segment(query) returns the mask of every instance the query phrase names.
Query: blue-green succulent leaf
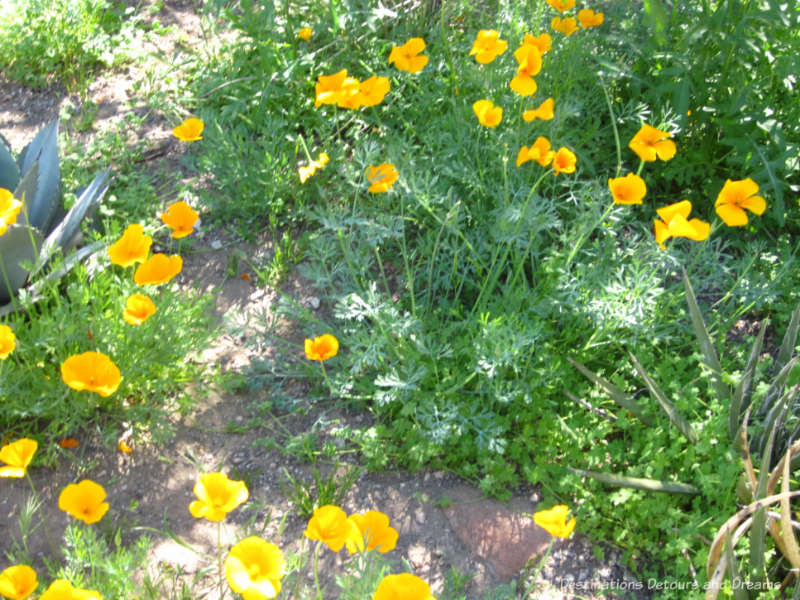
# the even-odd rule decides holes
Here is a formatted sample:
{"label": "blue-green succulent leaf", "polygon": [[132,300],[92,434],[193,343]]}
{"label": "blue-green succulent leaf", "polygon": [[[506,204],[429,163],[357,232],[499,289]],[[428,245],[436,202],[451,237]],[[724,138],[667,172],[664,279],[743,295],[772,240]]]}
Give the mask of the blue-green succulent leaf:
{"label": "blue-green succulent leaf", "polygon": [[38,250],[42,244],[43,237],[39,231],[26,225],[15,224],[10,226],[0,238],[0,304],[6,304],[16,292],[25,282],[29,275],[28,266],[34,265],[38,256]]}
{"label": "blue-green succulent leaf", "polygon": [[15,190],[19,183],[20,177],[20,172],[10,147],[4,138],[0,135],[0,188],[4,188],[11,191]]}
{"label": "blue-green succulent leaf", "polygon": [[70,249],[80,232],[80,225],[86,217],[91,215],[108,188],[108,179],[110,172],[110,167],[98,174],[80,195],[71,209],[60,223],[47,238],[42,248],[41,256],[45,261],[55,249],[60,248],[66,251]]}
{"label": "blue-green succulent leaf", "polygon": [[26,199],[27,212],[30,224],[48,234],[55,216],[61,208],[61,184],[60,163],[58,153],[58,121],[53,121],[40,130],[34,139],[23,151],[18,159],[21,173],[27,174],[34,164],[38,164],[38,183],[35,194]]}

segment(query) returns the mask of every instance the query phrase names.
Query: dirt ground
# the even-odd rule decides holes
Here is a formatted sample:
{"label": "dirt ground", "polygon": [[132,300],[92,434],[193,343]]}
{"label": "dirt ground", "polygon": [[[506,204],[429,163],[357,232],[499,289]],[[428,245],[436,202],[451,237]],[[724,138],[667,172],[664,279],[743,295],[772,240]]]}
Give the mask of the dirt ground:
{"label": "dirt ground", "polygon": [[[297,547],[306,523],[288,498],[287,472],[296,479],[311,482],[311,466],[277,447],[265,448],[263,439],[315,430],[321,442],[341,443],[335,435],[337,427],[362,425],[372,417],[334,407],[309,407],[307,414],[273,412],[267,421],[255,408],[267,400],[263,392],[226,393],[196,384],[188,391],[196,397],[198,406],[189,417],[174,417],[175,434],[166,444],[135,443],[131,454],[122,453],[89,436],[54,469],[33,469],[31,474],[43,501],[42,515],[54,538],[59,538],[69,518],[56,508],[58,492],[67,484],[88,477],[105,485],[111,507],[103,526],[129,528],[131,538],[146,530],[155,543],[148,563],[152,574],[180,571],[190,580],[197,579],[197,598],[216,598],[213,580],[203,575],[209,561],[166,535],[167,529],[201,552],[214,554],[216,527],[204,519],[194,519],[188,511],[193,486],[200,472],[221,470],[248,482],[251,496],[247,505],[231,514],[223,532],[225,545],[255,527],[265,538],[284,547]],[[478,489],[448,473],[436,472],[409,473],[391,471],[379,473],[362,472],[341,504],[348,513],[379,510],[387,514],[401,536],[392,557],[397,570],[405,559],[416,574],[429,582],[438,598],[453,567],[470,578],[462,595],[476,599],[519,575],[505,551],[542,553],[550,537],[529,522],[539,498],[536,489],[520,489],[505,505],[485,499]],[[244,319],[270,310],[278,294],[227,272],[235,253],[271,255],[268,241],[242,242],[223,231],[201,229],[197,252],[186,256],[180,285],[214,295],[217,315]],[[616,583],[636,581],[619,563],[621,553],[608,546],[600,562],[587,538],[579,532],[570,539],[556,542],[531,598],[649,597],[645,591],[614,594],[607,590]],[[44,123],[56,117],[68,97],[58,88],[33,91],[0,78],[0,130],[17,150],[26,144]],[[134,64],[123,70],[102,75],[89,89],[100,110],[91,130],[76,135],[90,137],[140,105],[131,85],[142,73],[141,64]],[[17,519],[30,490],[25,480],[4,481],[0,502],[0,555],[5,555],[19,539]],[[254,356],[238,332],[224,330],[213,346],[196,359],[225,370],[244,373]],[[177,23],[183,32],[197,31],[197,17],[191,3],[166,1],[158,17],[164,24]],[[170,140],[170,131],[163,116],[153,112],[147,123],[146,133],[154,148]],[[283,289],[313,309],[314,305],[297,274],[290,276]],[[166,36],[148,60],[162,60],[178,47],[176,36]],[[348,558],[344,550],[338,554],[323,552],[322,572],[336,572],[335,564]],[[31,548],[37,557],[50,551],[42,536],[34,536]],[[161,158],[160,168],[180,169],[173,150]],[[321,464],[325,476],[332,469],[346,470],[346,465]],[[302,401],[304,387],[299,382],[291,392]],[[585,583],[579,594],[574,584]]]}

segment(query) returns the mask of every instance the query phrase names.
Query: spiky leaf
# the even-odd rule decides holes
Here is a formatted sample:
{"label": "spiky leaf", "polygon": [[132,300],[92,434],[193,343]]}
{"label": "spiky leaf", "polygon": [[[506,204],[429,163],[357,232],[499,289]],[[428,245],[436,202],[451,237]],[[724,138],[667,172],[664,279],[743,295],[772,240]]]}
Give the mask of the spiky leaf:
{"label": "spiky leaf", "polygon": [[30,224],[45,233],[49,232],[52,222],[60,208],[61,192],[61,182],[60,165],[58,153],[58,121],[53,121],[41,129],[29,145],[23,150],[18,159],[20,170],[24,177],[35,165],[39,166],[36,193],[26,199],[27,212]]}
{"label": "spiky leaf", "polygon": [[699,489],[692,485],[679,482],[672,482],[641,478],[628,477],[610,473],[606,473],[577,469],[570,467],[570,470],[582,475],[587,476],[609,485],[620,487],[624,487],[648,491],[677,494],[698,495],[701,493]]}
{"label": "spiky leaf", "polygon": [[24,265],[29,266],[35,264],[38,256],[38,250],[42,243],[42,234],[35,229],[22,224],[16,224],[10,226],[0,238],[0,304],[6,304],[16,292],[25,282],[30,272]]}
{"label": "spiky leaf", "polygon": [[84,190],[66,216],[47,238],[41,252],[41,256],[44,262],[56,248],[60,248],[65,251],[70,249],[80,232],[80,226],[86,216],[91,214],[108,188],[108,179],[110,168],[98,174]]}
{"label": "spiky leaf", "polygon": [[19,169],[13,155],[10,147],[5,140],[5,138],[0,137],[0,187],[11,191],[15,190],[19,183],[20,175]]}
{"label": "spiky leaf", "polygon": [[636,416],[643,422],[648,425],[653,425],[652,421],[645,415],[634,399],[629,397],[612,383],[591,371],[585,366],[570,358],[566,359],[581,372],[584,376],[604,389],[619,406]]}
{"label": "spiky leaf", "polygon": [[39,179],[38,174],[38,163],[34,163],[30,169],[25,173],[14,192],[14,196],[23,203],[24,222],[30,225],[30,220],[29,209],[32,197],[33,199],[37,192]]}

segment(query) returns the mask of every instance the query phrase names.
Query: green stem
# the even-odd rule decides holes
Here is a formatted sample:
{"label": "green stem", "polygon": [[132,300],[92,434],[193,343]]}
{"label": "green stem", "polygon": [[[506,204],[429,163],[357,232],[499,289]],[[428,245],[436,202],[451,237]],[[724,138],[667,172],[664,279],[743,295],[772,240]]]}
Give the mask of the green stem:
{"label": "green stem", "polygon": [[[54,557],[59,558],[59,553],[50,534],[46,519],[42,521],[42,522],[47,540]],[[30,485],[37,508],[38,509],[42,504],[32,479],[26,469],[25,475]]]}
{"label": "green stem", "polygon": [[223,569],[222,556],[221,533],[222,521],[217,521],[217,552],[218,574],[218,582],[219,596],[220,600],[223,600]]}
{"label": "green stem", "polygon": [[319,554],[322,542],[318,541],[314,551],[313,566],[313,573],[316,592],[318,600],[321,600],[322,598],[318,574],[318,564]]}
{"label": "green stem", "polygon": [[511,249],[514,237],[524,221],[524,216],[527,210],[528,205],[540,183],[547,175],[550,172],[546,169],[543,174],[538,178],[531,188],[522,208],[521,215],[514,232],[504,247],[502,256],[498,261],[496,253],[488,273],[487,281],[481,289],[469,315],[479,314],[483,307],[483,301],[484,297],[493,292],[501,271]]}
{"label": "green stem", "polygon": [[593,226],[582,232],[577,241],[573,245],[566,262],[565,271],[568,271],[571,265],[573,259],[582,246],[587,236],[599,226],[608,216],[615,205],[613,201],[606,209],[597,222]]}
{"label": "green stem", "polygon": [[540,561],[532,577],[532,580],[521,597],[524,598],[528,598],[545,563],[548,557],[553,545],[555,538],[552,538],[544,555]]}
{"label": "green stem", "polygon": [[600,76],[600,85],[603,92],[610,115],[614,135],[617,154],[617,164],[615,177],[619,177],[622,165],[621,152],[621,144],[615,116],[610,98],[603,81],[602,76]]}
{"label": "green stem", "polygon": [[332,397],[336,395],[335,391],[330,380],[328,376],[324,365],[324,361],[320,361],[321,368],[322,370],[323,376],[330,392]]}

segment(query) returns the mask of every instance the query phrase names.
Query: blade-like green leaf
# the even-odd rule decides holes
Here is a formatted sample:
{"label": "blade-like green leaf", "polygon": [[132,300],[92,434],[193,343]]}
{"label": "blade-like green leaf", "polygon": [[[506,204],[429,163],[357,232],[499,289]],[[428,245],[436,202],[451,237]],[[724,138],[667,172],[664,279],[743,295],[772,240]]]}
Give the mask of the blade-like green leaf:
{"label": "blade-like green leaf", "polygon": [[24,220],[25,224],[30,224],[29,213],[30,200],[35,197],[37,192],[39,179],[38,174],[38,163],[34,163],[34,165],[25,173],[14,192],[14,196],[23,203],[22,213],[24,214]]}
{"label": "blade-like green leaf", "polygon": [[752,383],[757,363],[762,349],[765,332],[769,321],[766,318],[761,324],[759,332],[754,342],[742,377],[733,394],[731,404],[729,416],[729,435],[731,440],[735,440],[739,427],[739,418],[742,410],[745,410],[749,406],[752,392]]}
{"label": "blade-like green leaf", "polygon": [[0,237],[0,304],[6,304],[16,292],[25,282],[30,272],[22,265],[35,264],[38,254],[38,249],[42,243],[42,235],[36,230],[20,223],[8,227],[7,231]]}
{"label": "blade-like green leaf", "polygon": [[47,235],[55,216],[61,208],[61,182],[60,165],[58,153],[58,124],[55,120],[44,127],[20,156],[20,170],[24,175],[32,168],[34,164],[38,165],[38,177],[36,193],[26,200],[29,223]]}
{"label": "blade-like green leaf", "polygon": [[693,444],[698,442],[699,440],[690,423],[684,418],[642,366],[633,354],[629,353],[636,369],[644,380],[648,388],[653,395],[667,414],[670,420],[687,439]]}
{"label": "blade-like green leaf", "polygon": [[[725,559],[729,568],[731,581],[736,582],[740,581],[739,576],[739,572],[737,562],[732,549],[733,542],[732,540],[733,536],[729,533],[725,541],[724,550]],[[735,600],[749,600],[749,594],[739,585],[732,585]]]}
{"label": "blade-like green leaf", "polygon": [[[756,413],[762,423],[765,422],[773,422],[777,411],[779,410],[780,403],[786,382],[791,372],[797,364],[800,358],[796,356],[787,363],[775,377],[767,390],[763,400]],[[768,426],[760,437],[763,437],[769,430]],[[766,413],[767,417],[763,418]]]}
{"label": "blade-like green leaf", "polygon": [[699,495],[701,490],[692,485],[679,482],[671,482],[640,478],[627,477],[615,474],[590,471],[569,467],[572,471],[584,476],[587,476],[609,485],[638,489],[655,492],[678,494]]}
{"label": "blade-like green leaf", "polygon": [[634,400],[626,395],[618,388],[613,384],[600,376],[594,373],[580,363],[570,358],[566,359],[581,372],[584,376],[604,389],[619,406],[636,416],[643,422],[648,425],[653,425],[652,421],[646,417],[641,409]]}
{"label": "blade-like green leaf", "polygon": [[723,405],[730,404],[731,396],[730,390],[721,378],[722,370],[715,348],[709,335],[692,287],[685,270],[682,269],[682,275],[693,328],[702,352],[706,366],[711,370],[713,383],[719,399]]}
{"label": "blade-like green leaf", "polygon": [[10,146],[6,143],[5,138],[0,138],[0,188],[4,188],[11,191],[15,190],[19,183],[20,177],[19,169],[15,160]]}
{"label": "blade-like green leaf", "polygon": [[790,321],[790,323],[784,336],[774,368],[779,372],[790,359],[793,353],[795,347],[800,326],[800,303],[793,312]]}
{"label": "blade-like green leaf", "polygon": [[42,248],[41,255],[43,262],[47,260],[55,249],[60,248],[67,252],[80,232],[80,225],[86,217],[92,213],[108,188],[108,179],[110,168],[97,175],[81,194],[65,217],[47,238]]}

